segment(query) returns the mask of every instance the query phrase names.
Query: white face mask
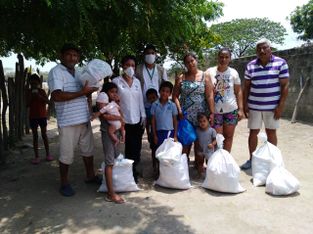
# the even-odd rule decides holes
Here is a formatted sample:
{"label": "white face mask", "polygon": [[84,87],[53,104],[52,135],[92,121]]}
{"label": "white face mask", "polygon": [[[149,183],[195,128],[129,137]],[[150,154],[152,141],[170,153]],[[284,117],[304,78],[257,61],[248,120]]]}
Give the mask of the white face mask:
{"label": "white face mask", "polygon": [[149,54],[145,55],[145,62],[149,64],[153,64],[154,63],[156,58],[155,54]]}
{"label": "white face mask", "polygon": [[133,67],[129,67],[125,69],[124,68],[124,72],[127,76],[132,78],[135,72],[134,71]]}

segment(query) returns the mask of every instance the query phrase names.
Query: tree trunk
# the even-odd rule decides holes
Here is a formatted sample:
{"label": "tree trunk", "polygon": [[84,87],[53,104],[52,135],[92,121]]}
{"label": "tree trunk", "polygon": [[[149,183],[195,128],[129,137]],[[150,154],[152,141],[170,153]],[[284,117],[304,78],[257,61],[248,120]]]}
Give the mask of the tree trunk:
{"label": "tree trunk", "polygon": [[294,109],[291,121],[291,123],[296,123],[296,119],[298,111],[298,104],[301,98],[306,87],[307,86],[308,86],[310,80],[311,79],[307,78],[303,87],[300,91],[297,98]]}
{"label": "tree trunk", "polygon": [[15,104],[16,100],[15,95],[16,91],[15,89],[15,85],[14,81],[12,77],[8,78],[8,94],[10,102],[9,103],[9,143],[10,147],[13,147],[16,140],[16,132],[15,115],[16,112],[15,107],[16,106]]}
{"label": "tree trunk", "polygon": [[6,123],[6,115],[8,104],[9,103],[8,100],[5,82],[5,78],[2,63],[1,59],[0,62],[0,85],[2,100],[2,112],[1,116],[2,128],[2,143],[4,150],[8,150],[8,131]]}

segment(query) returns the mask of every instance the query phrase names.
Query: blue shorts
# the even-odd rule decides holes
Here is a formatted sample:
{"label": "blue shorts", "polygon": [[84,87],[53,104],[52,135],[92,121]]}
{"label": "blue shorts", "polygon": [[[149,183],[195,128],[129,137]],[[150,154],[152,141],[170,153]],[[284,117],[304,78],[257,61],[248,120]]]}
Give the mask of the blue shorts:
{"label": "blue shorts", "polygon": [[37,118],[33,119],[29,119],[29,122],[31,129],[37,129],[39,125],[41,129],[42,128],[43,128],[47,126],[47,118]]}
{"label": "blue shorts", "polygon": [[159,147],[168,136],[168,132],[170,132],[170,136],[169,137],[173,138],[174,136],[174,130],[157,130],[158,143],[157,146]]}

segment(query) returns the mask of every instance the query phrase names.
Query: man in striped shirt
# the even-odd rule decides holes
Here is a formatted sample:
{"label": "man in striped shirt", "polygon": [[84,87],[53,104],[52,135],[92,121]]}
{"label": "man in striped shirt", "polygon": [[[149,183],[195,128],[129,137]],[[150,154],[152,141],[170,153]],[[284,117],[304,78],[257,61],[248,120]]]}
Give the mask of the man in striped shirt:
{"label": "man in striped shirt", "polygon": [[270,41],[264,38],[260,40],[256,43],[256,50],[257,58],[248,63],[245,71],[244,90],[244,99],[245,113],[248,119],[248,127],[250,130],[248,143],[249,147],[250,159],[240,167],[244,170],[251,168],[251,162],[252,154],[255,150],[257,146],[257,136],[264,122],[265,130],[267,135],[268,141],[277,146],[277,139],[276,130],[279,126],[279,120],[282,114],[284,104],[288,94],[289,74],[288,66],[285,60],[279,57],[272,55]]}
{"label": "man in striped shirt", "polygon": [[75,68],[75,65],[79,62],[80,56],[80,52],[79,48],[72,44],[66,44],[62,47],[60,59],[61,63],[52,68],[48,76],[48,82],[51,93],[51,98],[54,102],[56,111],[59,135],[60,147],[59,167],[61,183],[60,189],[60,193],[65,196],[73,196],[75,192],[74,191],[69,183],[68,176],[69,167],[72,163],[74,159],[74,150],[78,145],[84,162],[86,171],[86,182],[96,182],[97,177],[95,175],[93,161],[93,135],[90,123],[90,109],[88,105],[87,96],[90,97],[92,92],[96,91],[98,89],[96,88],[89,87],[87,81],[83,86],[79,79],[79,74]]}

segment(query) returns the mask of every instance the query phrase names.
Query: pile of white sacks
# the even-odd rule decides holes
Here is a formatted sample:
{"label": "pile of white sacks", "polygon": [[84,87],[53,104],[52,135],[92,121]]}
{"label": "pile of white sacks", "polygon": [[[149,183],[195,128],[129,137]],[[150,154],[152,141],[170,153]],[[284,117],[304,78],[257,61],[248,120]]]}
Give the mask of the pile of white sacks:
{"label": "pile of white sacks", "polygon": [[[299,181],[289,172],[285,169],[282,157],[281,152],[277,147],[268,142],[265,133],[260,133],[258,136],[262,145],[253,152],[252,163],[253,186],[260,186],[266,185],[265,190],[268,193],[274,195],[288,195],[297,192],[299,188]],[[240,184],[239,179],[240,173],[240,169],[231,154],[227,151],[223,149],[223,144],[224,138],[221,134],[217,134],[216,138],[218,148],[209,159],[207,165],[205,181],[202,183],[202,187],[219,192],[232,193],[240,193],[246,190]],[[182,154],[182,143],[176,142],[171,138],[167,138],[156,151],[156,157],[160,163],[160,174],[158,180],[154,183],[167,188],[180,189],[188,189],[192,187],[190,182],[189,173],[189,169],[186,154]],[[133,178],[132,168],[133,160],[125,159],[122,154],[114,161],[113,172],[113,187],[115,192],[123,192],[138,191],[139,189]],[[106,193],[107,189],[105,178],[103,174],[103,181],[98,191]],[[105,164],[101,163],[102,170],[104,172]]]}
{"label": "pile of white sacks", "polygon": [[299,182],[290,172],[285,169],[283,160],[281,152],[276,146],[267,141],[267,137],[265,133],[259,133],[258,135],[259,141],[263,144],[257,148],[252,157],[252,166],[253,186],[260,186],[265,185],[265,191],[270,194],[275,195],[288,195],[297,192],[299,188]]}

